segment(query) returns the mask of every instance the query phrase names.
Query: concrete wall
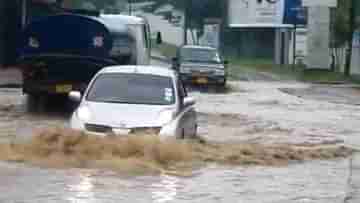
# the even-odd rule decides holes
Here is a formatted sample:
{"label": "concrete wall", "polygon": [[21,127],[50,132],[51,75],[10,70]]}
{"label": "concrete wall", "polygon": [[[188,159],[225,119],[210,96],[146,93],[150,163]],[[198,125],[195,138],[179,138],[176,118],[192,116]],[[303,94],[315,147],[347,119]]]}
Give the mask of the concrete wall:
{"label": "concrete wall", "polygon": [[307,41],[307,49],[308,53],[306,57],[307,68],[324,69],[329,70],[331,62],[329,56],[330,50],[329,46],[330,38],[330,9],[327,7],[310,7],[308,10],[309,12]]}
{"label": "concrete wall", "polygon": [[357,48],[353,48],[352,64],[351,69],[351,74],[354,75],[359,75],[360,77],[360,49],[358,46]]}

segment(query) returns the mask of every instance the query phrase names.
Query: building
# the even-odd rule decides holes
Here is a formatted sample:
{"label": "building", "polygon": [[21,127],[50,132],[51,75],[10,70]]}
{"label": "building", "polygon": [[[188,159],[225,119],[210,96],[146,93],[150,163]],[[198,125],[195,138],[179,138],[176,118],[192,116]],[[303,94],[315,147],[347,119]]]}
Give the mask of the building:
{"label": "building", "polygon": [[222,44],[222,49],[225,54],[241,59],[252,59],[256,58],[279,64],[285,64],[289,63],[289,52],[292,47],[290,43],[295,24],[305,24],[306,22],[304,11],[300,9],[301,5],[301,0],[279,0],[275,1],[269,0],[226,0],[224,6],[223,27],[221,37]]}

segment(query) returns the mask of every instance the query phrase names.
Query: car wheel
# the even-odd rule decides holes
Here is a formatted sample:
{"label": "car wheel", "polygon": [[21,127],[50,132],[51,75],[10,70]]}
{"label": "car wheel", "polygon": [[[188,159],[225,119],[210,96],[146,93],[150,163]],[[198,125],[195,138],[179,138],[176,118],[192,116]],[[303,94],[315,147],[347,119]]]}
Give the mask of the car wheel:
{"label": "car wheel", "polygon": [[216,87],[216,92],[220,93],[225,92],[226,88],[226,81],[225,81],[221,83],[218,83]]}
{"label": "car wheel", "polygon": [[30,93],[27,97],[26,105],[27,109],[28,112],[33,113],[39,113],[43,111],[44,111],[45,101],[45,99],[39,95],[31,94]]}
{"label": "car wheel", "polygon": [[227,83],[227,80],[225,78],[224,82],[220,83],[219,86],[223,88],[225,88]]}
{"label": "car wheel", "polygon": [[198,130],[198,125],[195,125],[194,134],[193,133],[193,138],[197,138]]}
{"label": "car wheel", "polygon": [[186,138],[185,130],[183,129],[181,133],[180,139],[183,140]]}

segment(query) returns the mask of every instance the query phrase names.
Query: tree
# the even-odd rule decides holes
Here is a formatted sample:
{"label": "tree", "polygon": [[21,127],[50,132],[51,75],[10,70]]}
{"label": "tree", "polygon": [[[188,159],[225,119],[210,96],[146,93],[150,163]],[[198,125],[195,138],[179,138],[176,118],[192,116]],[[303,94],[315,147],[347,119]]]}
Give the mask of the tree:
{"label": "tree", "polygon": [[349,22],[350,18],[349,12],[350,8],[350,1],[352,0],[339,0],[339,6],[335,11],[334,31],[334,47],[339,48],[339,47],[343,47],[347,41],[350,30],[350,26]]}
{"label": "tree", "polygon": [[355,7],[354,0],[351,0],[349,11],[349,29],[347,35],[347,44],[346,59],[345,70],[344,72],[346,76],[348,76],[350,75],[351,67],[352,51],[353,43],[353,37],[355,30]]}
{"label": "tree", "polygon": [[358,27],[355,22],[355,1],[359,0],[339,0],[338,5],[339,6],[336,10],[334,26],[334,47],[337,48],[346,47],[345,69],[344,74],[348,76],[350,75],[351,68],[352,48],[353,39],[354,33],[357,27]]}

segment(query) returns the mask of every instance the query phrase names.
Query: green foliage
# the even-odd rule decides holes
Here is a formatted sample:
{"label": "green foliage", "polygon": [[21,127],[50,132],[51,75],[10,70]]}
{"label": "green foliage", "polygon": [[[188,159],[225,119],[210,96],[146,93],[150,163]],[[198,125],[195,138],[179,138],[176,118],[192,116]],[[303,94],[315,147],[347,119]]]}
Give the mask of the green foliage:
{"label": "green foliage", "polygon": [[350,12],[351,0],[338,0],[338,8],[336,9],[334,27],[335,43],[335,47],[340,47],[344,45],[347,42],[350,30],[350,23],[349,25],[350,19]]}

